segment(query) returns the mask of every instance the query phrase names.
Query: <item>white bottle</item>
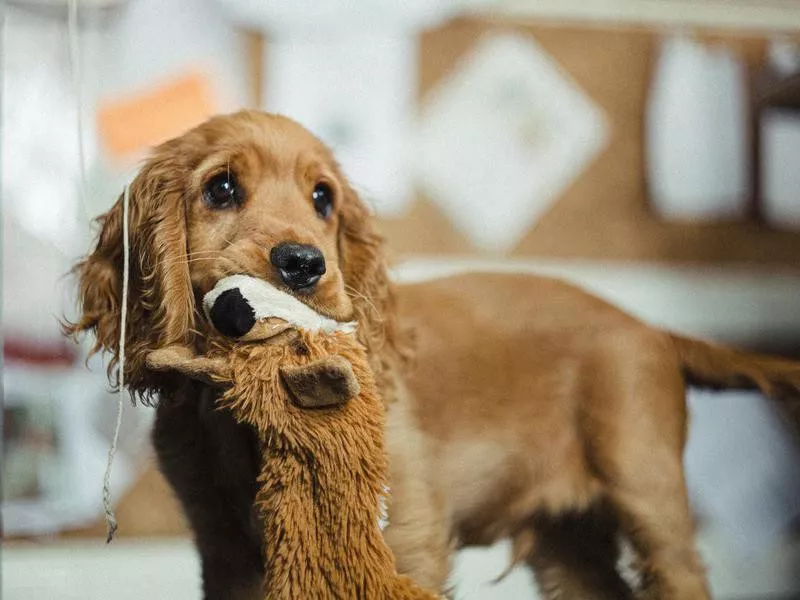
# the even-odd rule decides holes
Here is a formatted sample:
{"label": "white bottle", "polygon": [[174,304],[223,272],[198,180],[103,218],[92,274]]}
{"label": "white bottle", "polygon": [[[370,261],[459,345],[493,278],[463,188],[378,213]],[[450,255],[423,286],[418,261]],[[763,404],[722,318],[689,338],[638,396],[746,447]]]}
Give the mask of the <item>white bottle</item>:
{"label": "white bottle", "polygon": [[[800,109],[776,108],[768,108],[760,116],[760,185],[761,215],[765,222],[778,229],[800,230]],[[800,44],[780,38],[770,44],[768,53],[770,67],[776,76],[788,79],[800,73]]]}
{"label": "white bottle", "polygon": [[778,109],[771,109],[764,112],[761,118],[761,134],[760,153],[761,215],[765,222],[776,229],[800,230],[800,110]]}
{"label": "white bottle", "polygon": [[750,183],[751,169],[748,100],[745,67],[728,50],[706,47],[684,36],[673,36],[663,43],[650,92],[645,125],[646,170],[653,209],[665,219],[680,221],[713,221],[739,219],[746,215],[751,189]]}

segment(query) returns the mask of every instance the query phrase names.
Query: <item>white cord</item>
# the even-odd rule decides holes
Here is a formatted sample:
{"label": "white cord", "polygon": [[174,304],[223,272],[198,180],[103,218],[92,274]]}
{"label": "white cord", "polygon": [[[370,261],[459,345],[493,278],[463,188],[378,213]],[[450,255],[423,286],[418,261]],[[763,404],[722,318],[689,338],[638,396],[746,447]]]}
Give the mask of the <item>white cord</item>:
{"label": "white cord", "polygon": [[125,337],[127,318],[128,285],[129,277],[129,227],[128,223],[129,205],[129,186],[126,185],[123,195],[123,272],[119,343],[118,360],[119,373],[118,380],[118,396],[116,422],[111,445],[109,449],[108,459],[103,482],[103,505],[107,527],[107,543],[111,542],[117,528],[117,521],[111,504],[110,489],[110,481],[113,462],[118,443],[122,421],[125,387],[124,373],[125,369]]}
{"label": "white cord", "polygon": [[78,11],[78,0],[69,0],[68,9],[68,27],[69,53],[73,92],[76,100],[76,118],[80,183],[79,192],[82,204],[87,217],[90,218],[92,213],[89,209],[87,195],[87,184],[85,168],[85,150],[83,132],[82,77],[81,68]]}
{"label": "white cord", "polygon": [[[115,428],[108,454],[108,459],[103,480],[102,501],[107,527],[107,543],[111,542],[117,529],[117,521],[113,511],[111,500],[110,482],[114,458],[116,453],[122,422],[125,389],[124,380],[125,358],[125,334],[126,330],[129,270],[129,239],[128,224],[129,202],[129,189],[126,185],[123,196],[123,279],[120,317],[118,399]],[[70,64],[73,88],[76,100],[76,121],[78,140],[78,153],[80,184],[80,197],[87,218],[91,218],[91,212],[88,204],[83,129],[82,76],[81,72],[78,12],[78,0],[68,0],[68,31]]]}

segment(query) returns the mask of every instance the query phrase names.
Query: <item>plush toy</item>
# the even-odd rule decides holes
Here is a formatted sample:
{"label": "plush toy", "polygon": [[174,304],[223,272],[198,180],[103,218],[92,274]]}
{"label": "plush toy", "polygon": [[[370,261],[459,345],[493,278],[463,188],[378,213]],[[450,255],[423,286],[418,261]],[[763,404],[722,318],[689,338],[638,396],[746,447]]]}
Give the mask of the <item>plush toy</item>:
{"label": "plush toy", "polygon": [[243,276],[225,277],[204,299],[204,308],[211,324],[225,337],[215,337],[205,355],[196,357],[188,347],[169,347],[153,352],[147,360],[152,369],[176,371],[226,387],[220,405],[229,408],[238,420],[252,425],[258,433],[263,456],[256,502],[263,522],[265,561],[264,597],[268,599],[304,600],[345,599],[433,599],[437,597],[396,572],[394,558],[383,539],[381,528],[388,472],[383,436],[384,410],[363,348],[356,340],[354,323],[340,323],[319,315],[293,297],[260,280]]}

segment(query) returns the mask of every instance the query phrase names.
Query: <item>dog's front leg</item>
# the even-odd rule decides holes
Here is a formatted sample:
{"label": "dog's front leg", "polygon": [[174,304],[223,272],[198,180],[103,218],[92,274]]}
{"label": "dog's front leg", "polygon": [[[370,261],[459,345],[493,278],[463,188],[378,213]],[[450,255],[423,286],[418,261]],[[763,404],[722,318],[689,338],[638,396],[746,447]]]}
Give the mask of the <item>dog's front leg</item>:
{"label": "dog's front leg", "polygon": [[421,586],[433,590],[445,592],[450,565],[451,548],[449,530],[444,501],[428,472],[430,465],[426,438],[413,421],[413,416],[404,401],[400,399],[390,405],[387,414],[386,442],[390,461],[390,479],[389,524],[384,533],[387,542],[395,556],[398,572],[409,576]]}
{"label": "dog's front leg", "polygon": [[214,409],[216,390],[199,382],[189,380],[175,397],[163,399],[157,409],[153,440],[161,469],[179,499],[193,531],[202,566],[203,591],[205,600],[257,600],[262,597],[263,563],[259,532],[255,524],[252,507],[255,495],[259,456],[255,436],[248,427],[237,424],[229,412]]}

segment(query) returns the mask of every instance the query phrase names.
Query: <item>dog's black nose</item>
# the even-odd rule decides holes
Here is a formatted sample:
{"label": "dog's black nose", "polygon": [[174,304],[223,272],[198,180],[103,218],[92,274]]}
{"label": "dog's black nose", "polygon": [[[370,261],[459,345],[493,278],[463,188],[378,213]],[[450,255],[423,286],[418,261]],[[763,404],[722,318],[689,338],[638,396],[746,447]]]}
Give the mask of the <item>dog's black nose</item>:
{"label": "dog's black nose", "polygon": [[291,289],[297,291],[303,291],[311,289],[326,271],[325,259],[321,251],[314,246],[289,242],[285,242],[276,246],[271,250],[270,257],[271,263],[276,267],[283,282]]}

